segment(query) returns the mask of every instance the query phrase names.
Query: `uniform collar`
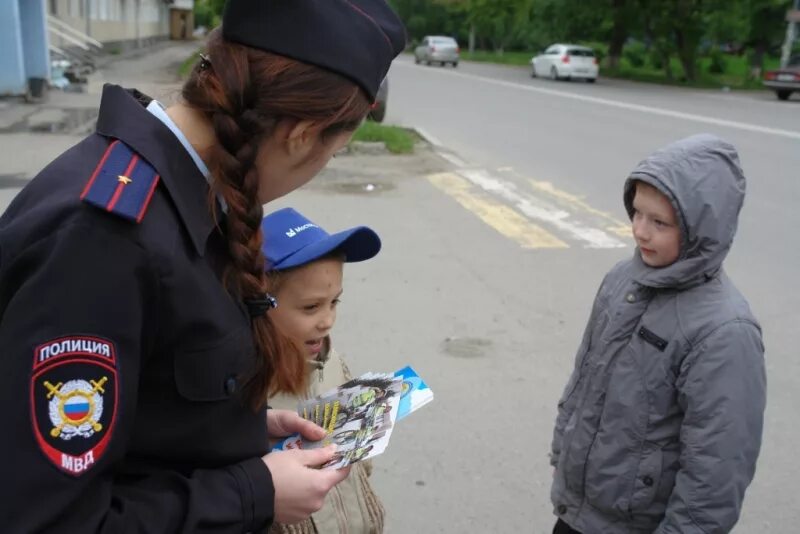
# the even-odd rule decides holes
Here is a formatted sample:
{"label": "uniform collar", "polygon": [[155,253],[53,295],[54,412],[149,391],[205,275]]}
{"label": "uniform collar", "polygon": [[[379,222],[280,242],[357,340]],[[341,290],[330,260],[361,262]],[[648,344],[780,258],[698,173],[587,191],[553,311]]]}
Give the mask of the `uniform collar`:
{"label": "uniform collar", "polygon": [[120,139],[147,160],[159,173],[199,255],[204,254],[208,238],[215,225],[208,206],[209,185],[193,160],[176,136],[156,117],[145,109],[152,99],[136,90],[126,90],[117,85],[105,84],[103,91],[96,131],[101,135]]}

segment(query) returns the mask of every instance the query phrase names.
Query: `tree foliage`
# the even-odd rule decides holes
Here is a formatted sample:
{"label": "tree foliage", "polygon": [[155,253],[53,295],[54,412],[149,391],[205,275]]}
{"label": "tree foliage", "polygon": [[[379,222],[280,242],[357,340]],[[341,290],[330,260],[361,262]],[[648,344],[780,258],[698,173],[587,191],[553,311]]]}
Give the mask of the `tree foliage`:
{"label": "tree foliage", "polygon": [[[599,44],[610,68],[616,68],[623,56],[664,70],[668,78],[674,77],[672,59],[676,58],[681,68],[680,77],[693,81],[698,75],[698,56],[711,56],[713,68],[723,68],[725,61],[722,55],[728,53],[747,54],[755,73],[759,70],[765,54],[777,52],[785,33],[785,13],[791,8],[792,0],[389,0],[406,25],[411,47],[426,35],[450,35],[464,45],[474,43],[479,48],[502,53],[507,50],[537,51],[555,42],[567,42]],[[197,25],[213,26],[218,24],[225,0],[196,0],[195,14]]]}
{"label": "tree foliage", "polygon": [[[601,44],[607,51],[607,65],[616,68],[625,48],[630,50],[630,55],[659,68],[663,68],[669,77],[679,76],[692,81],[698,76],[698,56],[711,56],[713,68],[722,68],[725,53],[748,54],[753,68],[759,68],[765,53],[778,51],[785,33],[785,14],[791,7],[791,0],[390,0],[407,24],[410,38],[415,42],[428,34],[448,34],[466,44],[472,32],[480,48],[501,52],[507,50],[537,51],[554,42],[569,42]],[[672,58],[680,64],[681,74],[672,73]]]}

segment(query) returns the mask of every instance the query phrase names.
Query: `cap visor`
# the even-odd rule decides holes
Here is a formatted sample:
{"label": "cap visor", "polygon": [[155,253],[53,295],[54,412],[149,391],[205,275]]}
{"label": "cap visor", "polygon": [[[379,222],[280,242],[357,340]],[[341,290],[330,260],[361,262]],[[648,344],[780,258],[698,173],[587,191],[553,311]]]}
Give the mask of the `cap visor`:
{"label": "cap visor", "polygon": [[272,267],[277,270],[283,270],[309,263],[336,251],[343,253],[345,257],[345,262],[358,262],[367,260],[377,255],[381,247],[381,241],[377,234],[370,228],[361,226],[334,234],[325,239],[311,244],[299,250]]}

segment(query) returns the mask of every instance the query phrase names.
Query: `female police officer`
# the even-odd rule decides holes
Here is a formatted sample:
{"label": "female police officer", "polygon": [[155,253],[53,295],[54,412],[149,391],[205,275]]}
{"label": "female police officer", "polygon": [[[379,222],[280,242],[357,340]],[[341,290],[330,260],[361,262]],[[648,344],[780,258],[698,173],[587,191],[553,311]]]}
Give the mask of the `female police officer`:
{"label": "female police officer", "polygon": [[96,133],[56,159],[20,193],[0,220],[0,398],[3,402],[1,525],[3,532],[246,532],[265,528],[273,518],[286,523],[300,520],[321,506],[323,497],[346,473],[309,469],[331,458],[331,450],[267,454],[269,438],[299,430],[316,439],[321,429],[303,425],[295,415],[264,409],[268,392],[301,390],[305,364],[273,330],[266,311],[276,303],[266,294],[260,231],[262,205],[309,181],[348,139],[365,115],[391,62],[405,44],[402,26],[383,0],[229,0],[220,32],[210,37],[207,52],[184,87],[182,103],[167,110],[140,93],[109,85],[104,89]]}

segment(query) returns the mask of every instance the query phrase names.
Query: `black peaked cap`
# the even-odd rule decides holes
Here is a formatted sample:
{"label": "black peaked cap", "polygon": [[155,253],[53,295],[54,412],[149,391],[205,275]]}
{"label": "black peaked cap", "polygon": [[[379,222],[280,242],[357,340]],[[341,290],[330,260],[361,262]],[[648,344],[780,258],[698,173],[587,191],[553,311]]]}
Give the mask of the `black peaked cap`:
{"label": "black peaked cap", "polygon": [[406,33],[401,21],[384,0],[228,0],[223,16],[222,31],[225,39],[328,69],[349,78],[359,84],[373,101],[393,59],[405,48]]}

